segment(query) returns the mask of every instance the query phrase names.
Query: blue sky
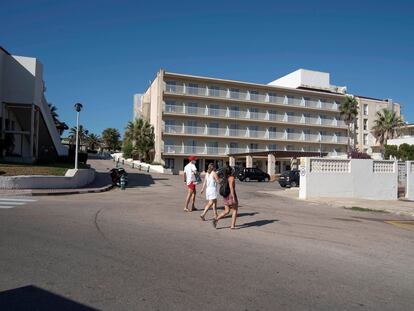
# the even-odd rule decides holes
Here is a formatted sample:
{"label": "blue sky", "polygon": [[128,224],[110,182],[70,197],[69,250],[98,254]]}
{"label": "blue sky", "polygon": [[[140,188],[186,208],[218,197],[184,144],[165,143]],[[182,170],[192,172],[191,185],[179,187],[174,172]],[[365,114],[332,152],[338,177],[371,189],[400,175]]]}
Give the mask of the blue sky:
{"label": "blue sky", "polygon": [[74,103],[80,101],[84,106],[80,121],[88,130],[100,134],[105,127],[115,127],[121,131],[132,115],[133,94],[144,91],[160,67],[177,72],[261,83],[267,83],[298,68],[304,68],[330,72],[332,84],[347,86],[350,93],[379,98],[391,98],[401,104],[406,121],[414,122],[414,5],[412,1],[274,1],[103,1],[17,1],[1,0],[0,5],[0,44],[13,54],[37,57],[44,65],[44,76],[47,86],[46,98],[55,105],[62,120],[73,127],[75,120]]}

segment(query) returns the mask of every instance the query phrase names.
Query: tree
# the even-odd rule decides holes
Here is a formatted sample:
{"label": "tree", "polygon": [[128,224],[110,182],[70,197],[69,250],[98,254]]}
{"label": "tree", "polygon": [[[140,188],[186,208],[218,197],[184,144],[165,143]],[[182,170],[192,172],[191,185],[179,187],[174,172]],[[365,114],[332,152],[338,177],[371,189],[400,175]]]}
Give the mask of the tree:
{"label": "tree", "polygon": [[59,115],[58,115],[56,111],[57,111],[57,107],[52,104],[53,103],[48,103],[48,105],[50,109],[52,116],[55,121],[58,120]]}
{"label": "tree", "polygon": [[[125,129],[124,138],[124,149],[134,157],[142,157],[145,161],[149,161],[150,156],[150,152],[154,147],[154,138],[155,140],[154,130],[153,126],[148,122],[140,118],[133,121],[129,121]],[[132,149],[130,152],[129,150],[132,145]]]}
{"label": "tree", "polygon": [[373,134],[376,139],[376,142],[380,142],[381,149],[383,149],[385,144],[386,144],[388,139],[394,138],[398,136],[404,123],[401,118],[393,111],[387,109],[383,109],[376,113],[376,120],[374,120],[374,125],[372,128]]}
{"label": "tree", "polygon": [[[88,137],[89,130],[84,129],[82,125],[80,125],[79,128],[79,145],[86,144]],[[71,145],[77,144],[76,143],[76,137],[77,127],[75,126],[70,129],[69,137],[69,141]]]}
{"label": "tree", "polygon": [[[347,126],[348,136],[348,154],[350,151],[350,139],[351,133],[352,131],[353,141],[353,148],[355,151],[356,147],[356,129],[355,124],[358,113],[358,102],[354,96],[347,96],[345,101],[340,107],[340,115],[341,117],[344,121]],[[353,129],[350,128],[352,127]]]}
{"label": "tree", "polygon": [[97,146],[100,146],[101,142],[101,138],[97,135],[92,133],[90,133],[87,139],[88,147],[92,150],[94,151]]}
{"label": "tree", "polygon": [[106,128],[102,133],[102,139],[106,146],[107,147],[108,147],[110,151],[115,151],[118,149],[119,145],[120,134],[118,130],[114,128]]}

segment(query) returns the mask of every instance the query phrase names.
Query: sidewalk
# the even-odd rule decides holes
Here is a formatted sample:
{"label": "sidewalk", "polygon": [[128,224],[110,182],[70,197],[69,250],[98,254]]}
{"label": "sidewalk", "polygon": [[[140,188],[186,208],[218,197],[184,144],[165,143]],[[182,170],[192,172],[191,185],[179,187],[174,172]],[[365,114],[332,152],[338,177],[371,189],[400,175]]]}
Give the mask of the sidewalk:
{"label": "sidewalk", "polygon": [[333,207],[342,208],[359,208],[371,210],[382,211],[398,215],[404,215],[414,217],[414,201],[398,200],[370,200],[366,199],[344,198],[315,198],[307,200],[299,200],[299,188],[289,188],[281,191],[260,191],[260,192],[289,198],[294,199],[305,202],[319,204],[325,204]]}

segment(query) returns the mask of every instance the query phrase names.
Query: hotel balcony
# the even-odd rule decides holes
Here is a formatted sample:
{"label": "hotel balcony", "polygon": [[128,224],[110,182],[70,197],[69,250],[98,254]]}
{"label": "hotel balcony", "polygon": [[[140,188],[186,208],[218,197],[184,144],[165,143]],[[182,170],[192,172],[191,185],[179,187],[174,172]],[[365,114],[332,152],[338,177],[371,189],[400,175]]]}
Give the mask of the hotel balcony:
{"label": "hotel balcony", "polygon": [[[245,153],[252,152],[269,151],[269,149],[249,149],[248,147],[244,148],[215,147],[203,146],[176,145],[165,145],[164,148],[163,153],[167,155],[195,155],[218,156],[226,156],[229,154]],[[302,151],[315,152],[331,152],[332,154],[336,154],[336,152],[332,150],[325,148],[320,149],[315,147],[307,147],[309,146],[301,147],[291,146],[287,146],[279,149],[272,149],[272,151]]]}
{"label": "hotel balcony", "polygon": [[226,109],[213,109],[207,106],[203,107],[196,107],[181,105],[165,105],[163,112],[166,115],[176,115],[198,117],[203,118],[210,118],[236,119],[240,121],[260,121],[274,123],[290,123],[300,125],[322,126],[340,128],[345,128],[347,127],[344,121],[336,118],[329,118],[309,117],[304,115],[298,116],[292,116],[286,113],[284,114],[273,114],[268,112],[255,112],[248,110],[236,110],[228,108]]}
{"label": "hotel balcony", "polygon": [[241,90],[235,91],[230,88],[222,88],[218,89],[213,87],[194,87],[183,84],[170,84],[166,83],[164,87],[164,92],[165,94],[194,96],[199,97],[227,99],[231,100],[252,102],[261,103],[266,103],[296,107],[309,108],[322,110],[339,111],[339,104],[335,101],[325,101],[307,98],[308,97],[300,97],[277,95],[271,92],[261,93],[256,93],[253,91],[245,91]]}
{"label": "hotel balcony", "polygon": [[252,139],[257,140],[269,140],[290,141],[297,142],[320,143],[324,143],[347,144],[347,137],[332,135],[327,135],[309,134],[304,132],[298,133],[290,133],[286,131],[258,131],[246,129],[219,128],[203,127],[172,125],[166,125],[163,133],[164,135],[175,136],[199,136],[204,137],[227,138]]}

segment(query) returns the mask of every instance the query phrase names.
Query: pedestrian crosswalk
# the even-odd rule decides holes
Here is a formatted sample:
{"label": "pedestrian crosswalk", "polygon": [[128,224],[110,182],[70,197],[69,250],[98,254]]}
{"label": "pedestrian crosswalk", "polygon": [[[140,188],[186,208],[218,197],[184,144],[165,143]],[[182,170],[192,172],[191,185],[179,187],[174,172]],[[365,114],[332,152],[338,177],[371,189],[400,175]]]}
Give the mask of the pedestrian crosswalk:
{"label": "pedestrian crosswalk", "polygon": [[8,209],[20,206],[22,206],[28,203],[35,202],[38,200],[30,198],[22,197],[0,197],[0,209]]}

